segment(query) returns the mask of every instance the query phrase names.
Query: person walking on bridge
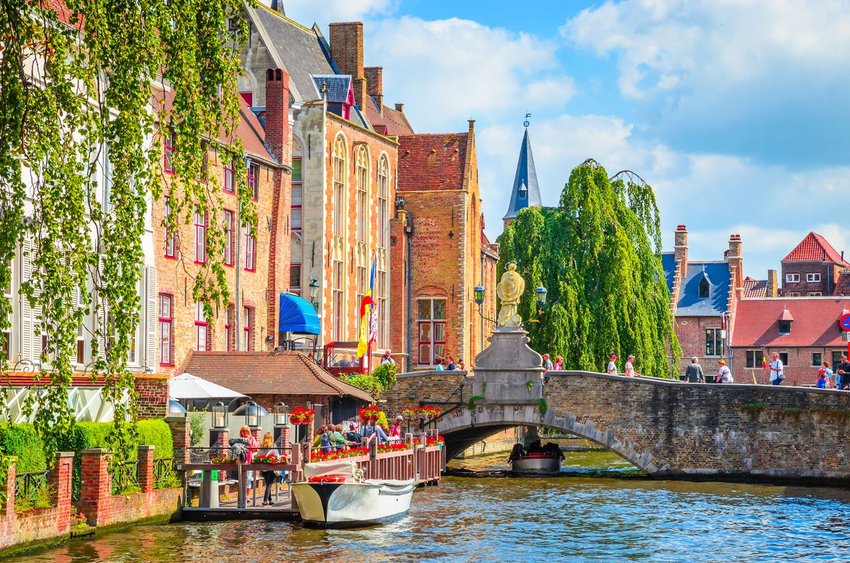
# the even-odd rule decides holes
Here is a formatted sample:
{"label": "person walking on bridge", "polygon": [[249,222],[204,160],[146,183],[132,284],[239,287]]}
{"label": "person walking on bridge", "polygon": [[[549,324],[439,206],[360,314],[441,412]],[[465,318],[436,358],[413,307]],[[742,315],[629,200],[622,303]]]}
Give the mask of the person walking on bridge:
{"label": "person walking on bridge", "polygon": [[610,360],[607,365],[607,374],[612,375],[618,375],[616,363],[617,358],[616,354],[610,354]]}
{"label": "person walking on bridge", "polygon": [[698,357],[691,357],[691,364],[687,366],[685,376],[687,382],[694,382],[703,383],[705,382],[705,378],[703,370],[701,366],[698,362]]}
{"label": "person walking on bridge", "polygon": [[779,359],[779,355],[776,351],[771,354],[772,360],[770,364],[770,380],[772,385],[780,385],[785,378],[782,361]]}
{"label": "person walking on bridge", "polygon": [[629,355],[626,362],[625,366],[624,375],[628,377],[635,377],[638,375],[635,370],[633,364],[635,359],[635,355]]}

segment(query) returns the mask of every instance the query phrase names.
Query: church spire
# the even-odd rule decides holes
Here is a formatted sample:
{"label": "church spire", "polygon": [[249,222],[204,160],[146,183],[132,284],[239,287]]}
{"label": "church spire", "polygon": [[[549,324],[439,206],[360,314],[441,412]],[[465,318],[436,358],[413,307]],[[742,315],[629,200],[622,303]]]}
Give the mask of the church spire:
{"label": "church spire", "polygon": [[514,219],[520,210],[530,206],[541,206],[542,204],[528,131],[530,114],[526,114],[526,119],[523,124],[525,128],[524,135],[522,140],[516,172],[509,207],[503,219],[505,226]]}

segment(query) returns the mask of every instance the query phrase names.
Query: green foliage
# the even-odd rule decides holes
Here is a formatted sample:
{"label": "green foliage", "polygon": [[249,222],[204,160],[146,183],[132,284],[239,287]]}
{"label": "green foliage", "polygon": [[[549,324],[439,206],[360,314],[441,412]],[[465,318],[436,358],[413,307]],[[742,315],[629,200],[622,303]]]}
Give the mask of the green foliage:
{"label": "green foliage", "polygon": [[201,443],[204,438],[206,412],[200,411],[194,411],[189,414],[190,434],[190,440],[193,447]]}
{"label": "green foliage", "polygon": [[44,471],[48,466],[41,440],[31,424],[0,424],[0,453],[4,456],[16,456],[16,473],[22,473]]}
{"label": "green foliage", "polygon": [[[660,221],[652,187],[626,173],[627,180],[610,180],[604,168],[589,160],[574,169],[563,191],[557,208],[529,208],[522,210],[499,238],[500,248],[499,275],[508,261],[515,261],[528,287],[546,286],[550,305],[542,314],[539,323],[525,323],[534,349],[564,356],[566,369],[602,371],[611,352],[623,356],[636,354],[636,369],[643,374],[666,377],[671,373],[671,356],[675,361],[682,353],[673,328],[669,303],[670,297],[660,259]],[[517,312],[527,321],[538,317],[535,295],[526,290]]]}
{"label": "green foliage", "polygon": [[394,386],[397,380],[397,366],[394,364],[382,364],[373,370],[372,377],[376,378],[380,383],[384,392]]}
{"label": "green foliage", "polygon": [[[42,353],[38,377],[47,381],[42,393],[29,394],[24,413],[34,414],[34,425],[50,461],[62,442],[75,439],[75,419],[68,400],[79,328],[86,317],[97,319],[96,328],[86,336],[97,359],[88,372],[105,380],[103,395],[114,406],[114,421],[104,438],[117,463],[132,458],[136,442],[134,376],[125,368],[139,321],[140,301],[138,290],[144,256],[142,247],[148,200],[168,195],[172,212],[165,222],[172,231],[181,223],[189,223],[196,210],[208,213],[208,262],[198,268],[191,299],[205,303],[207,317],[229,300],[223,264],[224,239],[221,194],[208,188],[208,174],[203,167],[209,138],[222,161],[234,161],[243,226],[256,228],[256,211],[245,181],[241,144],[234,134],[239,108],[236,80],[241,73],[239,55],[247,30],[241,0],[198,0],[121,2],[117,0],[66,0],[61,21],[49,2],[10,2],[0,7],[0,29],[4,30],[0,60],[0,233],[0,287],[11,280],[10,262],[20,248],[33,273],[19,291],[29,306],[39,311],[39,327],[49,344]],[[175,144],[173,176],[162,172],[162,141],[174,131]],[[0,293],[0,330],[8,328],[12,301]],[[100,180],[108,173],[108,198]],[[169,103],[164,103],[163,88],[168,87]]]}
{"label": "green foliage", "polygon": [[756,412],[761,411],[765,409],[765,403],[760,401],[755,401],[742,404],[742,408]]}
{"label": "green foliage", "polygon": [[43,508],[50,508],[53,504],[52,499],[55,488],[45,483],[40,486],[27,498],[17,498],[15,504],[15,512],[23,512],[34,509]]}
{"label": "green foliage", "polygon": [[374,376],[366,374],[360,374],[356,375],[350,376],[344,379],[345,382],[366,392],[376,401],[382,397],[384,392],[384,388],[380,381]]}
{"label": "green foliage", "polygon": [[[147,419],[138,422],[139,440],[137,445],[150,445],[154,446],[154,459],[173,458],[173,439],[170,428],[164,420],[154,419]],[[130,458],[135,459],[136,455]]]}
{"label": "green foliage", "polygon": [[470,410],[474,410],[477,402],[481,401],[485,399],[485,397],[478,395],[473,395],[468,399],[467,404],[467,408]]}
{"label": "green foliage", "polygon": [[548,404],[545,398],[541,397],[538,401],[538,410],[541,416],[545,415],[548,410]]}

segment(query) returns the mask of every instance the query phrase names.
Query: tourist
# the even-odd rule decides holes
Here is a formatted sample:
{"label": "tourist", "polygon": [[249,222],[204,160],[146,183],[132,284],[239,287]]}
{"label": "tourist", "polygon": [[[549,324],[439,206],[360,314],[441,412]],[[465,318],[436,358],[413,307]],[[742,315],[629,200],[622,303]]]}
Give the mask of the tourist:
{"label": "tourist", "polygon": [[543,357],[543,364],[544,372],[552,371],[554,368],[554,366],[550,358],[550,354],[543,354],[542,359]]}
{"label": "tourist", "polygon": [[461,371],[466,371],[464,360],[461,358],[458,359],[457,369]]}
{"label": "tourist", "polygon": [[616,363],[617,358],[616,354],[610,354],[610,360],[607,365],[607,374],[612,375],[618,375]]}
{"label": "tourist", "polygon": [[564,367],[564,359],[561,355],[557,355],[553,366],[553,371],[562,371]]}
{"label": "tourist", "polygon": [[705,379],[702,367],[698,362],[698,357],[691,357],[691,363],[686,369],[685,376],[686,382],[693,382],[704,383]]}
{"label": "tourist", "polygon": [[850,383],[850,364],[847,355],[842,355],[841,360],[837,368],[836,387],[838,389],[846,389]]}
{"label": "tourist", "polygon": [[349,431],[345,435],[346,440],[353,443],[358,444],[362,443],[362,435],[356,431],[356,425],[350,422],[349,427]]}
{"label": "tourist", "polygon": [[456,365],[452,356],[448,356],[446,370],[451,371],[457,370],[456,369]]}
{"label": "tourist", "polygon": [[822,366],[817,373],[816,388],[825,389],[827,386],[827,382],[825,369]]}
{"label": "tourist", "polygon": [[363,437],[369,438],[374,433],[378,442],[383,443],[388,441],[388,437],[386,433],[381,426],[373,422],[367,424],[364,429]]}
{"label": "tourist", "polygon": [[436,362],[435,371],[444,371],[443,360],[442,358],[436,358],[435,360]]}
{"label": "tourist", "polygon": [[348,445],[350,445],[343,434],[343,428],[342,424],[336,424],[338,425],[329,427],[329,441],[334,450],[346,450]]}
{"label": "tourist", "polygon": [[327,425],[322,425],[317,434],[312,445],[313,449],[320,449],[324,453],[332,451],[333,447],[331,443],[330,434],[331,428]]}
{"label": "tourist", "polygon": [[395,418],[394,423],[390,425],[388,437],[391,440],[401,440],[402,436],[403,416],[399,415]]}
{"label": "tourist", "polygon": [[[272,470],[263,470],[262,474],[265,484],[265,490],[262,505],[265,506],[272,505],[271,496],[271,485],[274,483],[278,476],[277,472]],[[266,456],[273,455],[279,458],[280,454],[274,446],[274,439],[272,433],[266,432],[264,435],[260,446],[261,450],[261,455]]]}
{"label": "tourist", "polygon": [[733,383],[734,381],[730,370],[726,364],[726,359],[721,359],[717,361],[719,367],[717,376],[716,383]]}
{"label": "tourist", "polygon": [[[248,440],[246,447],[246,458],[245,463],[250,464],[254,455],[259,447],[259,443],[256,437],[252,435],[250,428],[246,425],[242,425],[239,433],[241,438]],[[252,484],[254,479],[254,471],[249,470],[246,474],[246,482],[248,489],[252,488]]]}
{"label": "tourist", "polygon": [[771,354],[772,360],[769,365],[770,373],[770,380],[772,385],[780,385],[785,378],[782,361],[779,359],[779,355],[776,351]]}
{"label": "tourist", "polygon": [[629,355],[626,362],[625,367],[624,375],[628,377],[636,377],[637,375],[636,371],[635,371],[633,363],[635,359],[635,355]]}
{"label": "tourist", "polygon": [[390,350],[386,350],[380,363],[382,365],[396,365],[396,361],[392,358]]}
{"label": "tourist", "polygon": [[827,360],[822,361],[822,365],[821,369],[823,370],[826,383],[826,388],[832,388],[834,383],[833,380],[833,373],[830,367],[830,362]]}

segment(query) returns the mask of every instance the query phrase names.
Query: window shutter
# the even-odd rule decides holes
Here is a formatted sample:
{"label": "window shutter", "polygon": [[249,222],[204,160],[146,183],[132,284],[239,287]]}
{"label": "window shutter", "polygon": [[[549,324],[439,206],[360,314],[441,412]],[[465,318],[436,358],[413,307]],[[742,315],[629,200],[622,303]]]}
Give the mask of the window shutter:
{"label": "window shutter", "polygon": [[[72,307],[75,311],[79,307],[80,301],[80,293],[78,288],[74,288],[72,295]],[[76,345],[73,351],[70,356],[70,360],[71,366],[75,366],[77,363]],[[79,331],[79,326],[77,330]]]}
{"label": "window shutter", "polygon": [[157,337],[158,313],[157,304],[158,298],[156,280],[156,271],[155,267],[150,266],[146,268],[146,313],[145,317],[146,321],[145,342],[145,358],[144,365],[153,372],[156,368],[157,364],[157,347],[158,342]]}
{"label": "window shutter", "polygon": [[[41,339],[35,334],[41,311],[39,307],[33,307],[26,296],[21,296],[21,343],[20,360],[28,360],[36,364],[40,364],[40,349]],[[31,280],[33,272],[33,261],[34,245],[31,240],[25,239],[21,254],[21,282],[25,283]]]}

